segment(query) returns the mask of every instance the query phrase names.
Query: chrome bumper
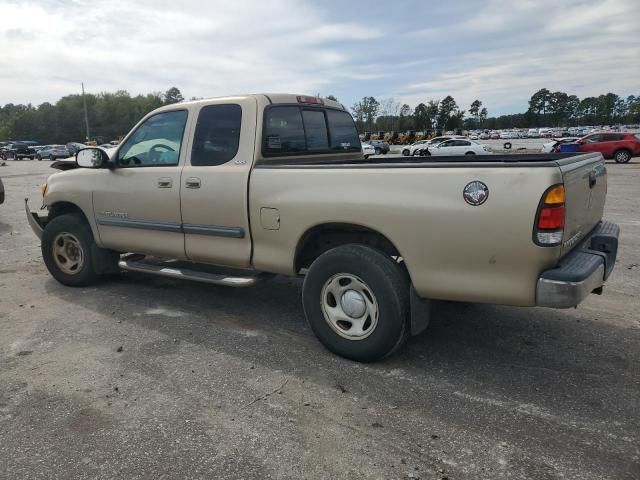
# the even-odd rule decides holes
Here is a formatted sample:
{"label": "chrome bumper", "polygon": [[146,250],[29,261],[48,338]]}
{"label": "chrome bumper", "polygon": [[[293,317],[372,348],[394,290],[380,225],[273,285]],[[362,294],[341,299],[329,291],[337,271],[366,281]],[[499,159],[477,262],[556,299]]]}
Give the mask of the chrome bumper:
{"label": "chrome bumper", "polygon": [[555,268],[542,272],[537,282],[536,297],[536,305],[545,307],[558,308],[569,308],[577,306],[591,293],[601,293],[601,289],[614,267],[617,254],[618,240],[620,230],[618,226],[609,222],[601,222],[580,246],[561,259],[560,264]]}
{"label": "chrome bumper", "polygon": [[43,229],[43,223],[40,217],[37,212],[32,212],[29,207],[27,198],[25,198],[25,210],[27,215],[27,219],[29,224],[33,231],[39,239],[42,239]]}

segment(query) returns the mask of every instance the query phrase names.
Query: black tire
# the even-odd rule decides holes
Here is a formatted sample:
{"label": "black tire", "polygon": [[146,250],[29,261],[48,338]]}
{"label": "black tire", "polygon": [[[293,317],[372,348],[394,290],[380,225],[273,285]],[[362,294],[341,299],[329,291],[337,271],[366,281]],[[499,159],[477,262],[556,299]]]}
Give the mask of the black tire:
{"label": "black tire", "polygon": [[615,152],[614,153],[613,157],[617,164],[618,163],[623,164],[629,162],[631,158],[631,153],[629,150],[625,149],[620,149]]}
{"label": "black tire", "polygon": [[513,147],[512,146],[511,142],[505,142],[503,146],[505,150],[509,150]]}
{"label": "black tire", "polygon": [[48,158],[49,158],[50,161],[54,161],[55,159],[55,158],[51,153]]}
{"label": "black tire", "polygon": [[364,159],[367,160],[369,159],[370,155],[364,155]]}
{"label": "black tire", "polygon": [[470,156],[475,155],[475,152],[471,151],[465,153],[466,156]]}
{"label": "black tire", "polygon": [[42,157],[39,155],[37,155],[36,158],[39,162],[40,161],[42,160]]}
{"label": "black tire", "polygon": [[[46,225],[42,237],[41,248],[44,261],[47,268],[53,277],[62,284],[70,286],[85,286],[93,284],[98,280],[99,276],[95,267],[95,261],[96,253],[101,250],[96,246],[91,229],[84,218],[79,214],[64,214],[53,219]],[[54,242],[63,232],[73,235],[78,241],[82,250],[83,259],[82,266],[75,272],[71,274],[65,272],[58,266],[58,262],[54,258]]]}
{"label": "black tire", "polygon": [[409,156],[410,154],[410,153],[409,149],[403,149],[402,154],[404,156]]}
{"label": "black tire", "polygon": [[[327,349],[340,356],[360,362],[371,362],[383,359],[403,345],[410,333],[409,322],[409,293],[410,283],[407,276],[393,259],[377,250],[363,245],[349,244],[329,250],[316,259],[309,269],[303,284],[303,304],[306,317],[311,328],[321,342]],[[323,302],[329,301],[322,298],[323,289],[330,280],[340,274],[351,275],[361,280],[370,289],[370,294],[377,303],[377,322],[366,338],[354,339],[346,338],[338,333],[325,317]]]}
{"label": "black tire", "polygon": [[381,152],[380,148],[375,148],[374,153],[375,151],[375,155],[380,155],[381,153]]}

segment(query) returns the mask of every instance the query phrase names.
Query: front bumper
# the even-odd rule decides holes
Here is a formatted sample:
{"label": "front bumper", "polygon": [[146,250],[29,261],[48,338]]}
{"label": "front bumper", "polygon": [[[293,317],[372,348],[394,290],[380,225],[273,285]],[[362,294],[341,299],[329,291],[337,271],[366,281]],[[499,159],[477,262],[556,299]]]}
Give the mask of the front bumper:
{"label": "front bumper", "polygon": [[27,219],[29,224],[33,231],[39,239],[42,239],[43,229],[44,231],[44,226],[47,216],[42,216],[37,212],[32,212],[29,207],[27,198],[25,198],[25,210],[27,215]]}
{"label": "front bumper", "polygon": [[602,221],[578,247],[561,259],[557,267],[543,272],[538,279],[536,293],[536,305],[554,308],[568,308],[575,307],[587,297],[592,292],[601,293],[602,287],[614,268],[617,254],[620,229],[617,225],[610,222]]}

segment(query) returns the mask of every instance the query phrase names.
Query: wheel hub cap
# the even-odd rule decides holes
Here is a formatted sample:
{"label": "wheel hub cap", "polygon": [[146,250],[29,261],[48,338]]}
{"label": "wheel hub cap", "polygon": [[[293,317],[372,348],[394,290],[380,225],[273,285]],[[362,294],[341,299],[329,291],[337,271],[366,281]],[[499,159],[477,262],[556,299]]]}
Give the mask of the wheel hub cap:
{"label": "wheel hub cap", "polygon": [[339,273],[328,279],[321,291],[321,306],[324,317],[328,325],[341,337],[351,340],[360,340],[366,338],[373,333],[377,326],[378,322],[379,309],[377,300],[370,287],[361,279],[354,275],[347,273]]}
{"label": "wheel hub cap", "polygon": [[359,318],[363,316],[366,310],[366,304],[363,295],[358,292],[354,290],[347,290],[343,295],[341,299],[342,308],[347,315],[352,318]]}

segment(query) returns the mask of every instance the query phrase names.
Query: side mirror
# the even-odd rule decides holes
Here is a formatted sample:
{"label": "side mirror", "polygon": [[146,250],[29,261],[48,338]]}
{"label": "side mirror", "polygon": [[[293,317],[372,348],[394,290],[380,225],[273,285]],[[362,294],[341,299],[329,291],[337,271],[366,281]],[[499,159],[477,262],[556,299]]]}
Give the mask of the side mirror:
{"label": "side mirror", "polygon": [[90,147],[79,150],[76,154],[76,163],[78,167],[89,168],[104,168],[110,161],[110,160],[106,152],[102,149]]}

